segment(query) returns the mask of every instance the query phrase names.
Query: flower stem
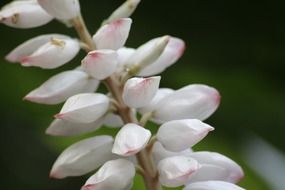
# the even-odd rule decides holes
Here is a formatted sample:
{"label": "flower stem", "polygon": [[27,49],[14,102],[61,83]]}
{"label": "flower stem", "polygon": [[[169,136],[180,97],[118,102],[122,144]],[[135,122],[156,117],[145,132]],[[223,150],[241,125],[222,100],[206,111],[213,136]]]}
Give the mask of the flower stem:
{"label": "flower stem", "polygon": [[[144,180],[145,184],[147,190],[161,190],[160,184],[158,180],[158,173],[156,168],[153,163],[152,157],[145,148],[136,155],[139,165],[144,172],[141,174]],[[132,109],[125,105],[122,99],[122,88],[121,84],[111,77],[105,79],[104,83],[112,94],[114,99],[117,101],[117,105],[118,112],[125,124],[130,123],[134,123],[139,124],[134,111]],[[74,27],[78,34],[80,38],[80,40],[88,46],[90,50],[95,50],[96,46],[92,39],[92,38],[86,26],[83,18],[80,16],[72,20]],[[148,118],[146,118],[146,122]]]}

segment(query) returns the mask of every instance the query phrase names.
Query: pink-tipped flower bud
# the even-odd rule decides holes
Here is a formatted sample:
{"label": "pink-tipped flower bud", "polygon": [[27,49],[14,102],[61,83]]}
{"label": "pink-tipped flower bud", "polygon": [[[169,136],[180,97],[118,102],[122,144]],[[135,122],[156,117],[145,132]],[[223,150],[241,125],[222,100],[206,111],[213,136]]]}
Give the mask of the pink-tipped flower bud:
{"label": "pink-tipped flower bud", "polygon": [[96,33],[93,37],[93,39],[95,43],[97,49],[111,49],[116,50],[122,47],[125,43],[129,35],[130,30],[132,22],[133,21],[129,18],[120,18],[122,19],[115,20],[108,24],[103,25]]}
{"label": "pink-tipped flower bud", "polygon": [[116,51],[108,49],[104,49],[100,50],[97,50],[89,52],[86,57],[82,60],[82,66],[85,71],[91,76],[99,80],[103,80],[112,75],[116,70],[118,62],[117,55]]}
{"label": "pink-tipped flower bud", "polygon": [[204,138],[208,133],[210,131],[214,130],[214,128],[207,124],[200,121],[201,120],[193,119],[186,119],[184,120],[175,120],[164,123],[159,129],[157,133],[157,138],[162,144],[165,148],[171,151],[176,151],[176,152],[185,150],[186,149],[193,146]]}
{"label": "pink-tipped flower bud", "polygon": [[109,105],[110,102],[108,97],[105,95],[97,93],[81,93],[83,94],[78,94],[71,97],[66,101],[61,110],[60,113],[55,115],[56,119],[61,119],[72,122],[79,123],[90,123],[95,121],[101,117],[108,111]]}
{"label": "pink-tipped flower bud", "polygon": [[189,157],[181,156],[176,156],[172,157],[169,157],[164,159],[159,162],[157,168],[158,168],[159,176],[159,180],[162,185],[168,187],[177,187],[183,185],[190,179],[193,174],[193,173],[199,169],[199,165],[197,161]]}
{"label": "pink-tipped flower bud", "polygon": [[99,84],[98,80],[90,78],[87,73],[79,70],[73,70],[71,71],[65,71],[53,76],[36,89],[32,91],[23,98],[29,101],[44,104],[58,104],[63,102],[70,97],[79,93],[90,92],[95,92]]}
{"label": "pink-tipped flower bud", "polygon": [[41,26],[49,22],[53,19],[53,17],[46,13],[36,1],[37,0],[26,0],[24,1],[14,1],[8,4],[1,9],[0,14],[0,23],[16,28],[31,28]]}
{"label": "pink-tipped flower bud", "polygon": [[195,174],[188,182],[189,183],[197,182],[198,181],[217,180],[224,181],[232,183],[236,183],[240,181],[243,177],[244,173],[241,167],[235,162],[229,158],[221,154],[214,152],[201,151],[199,152],[193,152],[190,156],[198,161],[201,166],[201,167]]}
{"label": "pink-tipped flower bud", "polygon": [[85,184],[81,189],[82,190],[126,190],[131,189],[131,188],[135,174],[135,168],[133,163],[127,160],[123,159],[119,159],[115,160],[112,160],[107,162],[93,175],[87,180]]}
{"label": "pink-tipped flower bud", "polygon": [[162,72],[176,62],[183,54],[185,49],[185,45],[184,41],[178,38],[172,37],[171,36],[167,45],[162,53],[158,59],[144,68],[139,72],[139,76],[149,76],[158,74]]}
{"label": "pink-tipped flower bud", "polygon": [[59,179],[64,178],[70,176],[78,176],[83,175],[89,172],[98,168],[104,163],[112,158],[111,148],[113,143],[113,138],[110,136],[96,136],[94,137],[85,139],[78,142],[70,146],[63,151],[57,159],[54,164],[52,168],[50,173],[50,177]]}
{"label": "pink-tipped flower bud", "polygon": [[123,95],[122,95],[124,103],[130,107],[134,108],[138,108],[146,106],[153,98],[158,90],[161,77],[159,76],[154,76],[156,77],[142,78],[132,78],[128,80],[125,84],[123,91]]}
{"label": "pink-tipped flower bud", "polygon": [[214,88],[210,87],[206,85],[196,84],[192,84],[194,85],[189,85],[173,92],[163,98],[158,102],[154,111],[154,120],[158,123],[162,123],[173,120],[184,119],[195,119],[204,120],[208,118],[218,107],[220,102],[220,95],[218,91]]}
{"label": "pink-tipped flower bud", "polygon": [[150,131],[138,125],[131,123],[129,123],[122,127],[121,129],[116,136],[115,139],[114,145],[112,151],[114,153],[123,156],[128,156],[133,155],[137,153],[145,147],[150,139],[151,135]]}

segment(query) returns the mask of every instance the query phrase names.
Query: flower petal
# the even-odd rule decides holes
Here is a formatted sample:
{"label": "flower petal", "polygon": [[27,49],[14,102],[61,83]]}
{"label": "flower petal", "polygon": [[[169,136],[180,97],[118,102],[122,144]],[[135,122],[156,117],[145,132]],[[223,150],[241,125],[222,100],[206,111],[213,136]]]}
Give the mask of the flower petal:
{"label": "flower petal", "polygon": [[46,130],[46,134],[52,135],[55,136],[71,136],[80,135],[89,132],[94,131],[98,129],[102,126],[103,120],[103,118],[99,118],[99,119],[93,122],[89,123],[75,123],[59,119],[55,119]]}
{"label": "flower petal", "polygon": [[150,139],[151,135],[150,131],[138,125],[131,123],[129,123],[122,127],[121,129],[116,136],[115,139],[114,145],[112,151],[114,153],[123,156],[128,156],[133,155],[137,153],[145,147]]}
{"label": "flower petal", "polygon": [[232,183],[236,183],[240,181],[240,180],[244,175],[242,168],[235,162],[229,158],[221,154],[214,152],[201,151],[199,152],[193,152],[190,156],[198,161],[201,165],[202,166],[189,181],[189,183],[195,182],[199,181],[214,180],[226,181]]}
{"label": "flower petal", "polygon": [[62,20],[69,20],[74,18],[80,15],[80,5],[78,0],[38,0],[38,2],[42,8],[46,11],[51,15],[56,18]]}
{"label": "flower petal", "polygon": [[93,37],[93,39],[95,43],[97,49],[111,49],[116,50],[122,47],[125,43],[128,37],[131,26],[132,20],[129,18],[121,18],[110,23],[102,26],[96,33]]}
{"label": "flower petal", "polygon": [[81,189],[84,190],[123,190],[130,189],[132,185],[134,176],[135,176],[135,168],[132,162],[129,161],[124,159],[118,159],[116,160],[112,160],[107,162],[93,175],[87,180],[85,184]]}
{"label": "flower petal", "polygon": [[157,123],[162,123],[168,121],[180,119],[194,119],[205,120],[216,110],[219,105],[220,101],[220,97],[219,92],[215,89],[206,85],[196,84],[192,84],[194,85],[189,85],[178,90],[168,95],[159,101],[154,111],[154,118]]}
{"label": "flower petal", "polygon": [[24,66],[35,66],[46,69],[51,69],[56,68],[70,61],[76,56],[80,49],[80,47],[78,41],[73,39],[60,39],[52,38],[50,41],[43,45],[30,55],[26,56],[21,59],[21,64]]}
{"label": "flower petal", "polygon": [[58,104],[63,102],[73,95],[80,93],[89,92],[95,92],[100,82],[95,79],[91,79],[85,72],[78,70],[73,70],[71,71],[65,71],[53,76],[39,87],[28,94],[24,99],[33,102],[45,104]]}
{"label": "flower petal", "polygon": [[186,119],[182,120],[175,120],[164,123],[159,129],[157,133],[157,138],[167,150],[174,151],[179,152],[177,151],[182,151],[188,148],[193,146],[204,138],[208,133],[210,131],[214,130],[214,128],[207,124],[200,121],[201,120],[193,119]]}
{"label": "flower petal", "polygon": [[78,94],[71,97],[66,101],[59,114],[55,115],[56,118],[61,119],[72,122],[83,123],[90,123],[95,121],[101,117],[108,111],[109,105],[109,98],[106,96],[102,94],[94,93],[81,93],[83,94]]}
{"label": "flower petal", "polygon": [[192,183],[186,186],[183,190],[245,190],[245,189],[238,186],[234,184],[221,181],[204,181],[202,182],[198,182]]}
{"label": "flower petal", "polygon": [[14,1],[8,4],[1,9],[0,14],[0,23],[2,23],[15,28],[31,28],[41,26],[49,22],[53,19],[53,17],[46,13],[39,5],[35,0],[27,0],[23,1]]}
{"label": "flower petal", "polygon": [[140,2],[140,0],[126,0],[122,5],[115,10],[105,22],[105,23],[109,23],[120,18],[125,18],[130,17],[135,10],[138,5]]}
{"label": "flower petal", "polygon": [[162,72],[168,67],[175,63],[182,55],[185,49],[185,45],[184,41],[178,38],[172,37],[170,37],[170,39],[162,54],[160,56],[156,61],[142,69],[139,74],[139,76],[149,76],[161,73]]}
{"label": "flower petal", "polygon": [[155,142],[152,149],[152,153],[155,163],[157,163],[161,160],[168,157],[177,156],[190,156],[192,153],[193,152],[192,149],[189,148],[179,152],[173,152],[166,149],[165,149],[159,141],[158,141],[156,142]]}
{"label": "flower petal", "polygon": [[128,62],[124,64],[134,73],[134,75],[138,74],[140,71],[149,65],[155,62],[161,55],[169,42],[170,37],[168,36],[163,36],[151,40],[147,42],[139,47],[137,49],[128,60]]}
{"label": "flower petal", "polygon": [[159,172],[159,180],[162,185],[168,187],[177,187],[185,184],[199,167],[199,166],[198,162],[190,157],[180,156],[176,156],[172,157],[169,157],[164,159],[159,162],[157,167]]}
{"label": "flower petal", "polygon": [[142,114],[149,112],[150,112],[154,111],[157,106],[157,105],[161,99],[173,92],[174,92],[174,90],[167,88],[159,88],[156,93],[154,97],[148,104],[143,107],[138,109],[138,111]]}
{"label": "flower petal", "polygon": [[111,149],[113,141],[113,138],[110,136],[97,136],[91,138],[85,139],[74,144],[70,146],[62,152],[60,156],[59,156],[54,164],[50,173],[50,177],[55,178],[64,178],[70,176],[78,176],[83,175],[97,168],[101,165],[108,160],[112,159]]}
{"label": "flower petal", "polygon": [[148,105],[155,95],[159,87],[160,79],[161,79],[160,75],[155,77],[143,78],[132,78],[128,80],[125,84],[123,91],[123,95],[122,95],[124,103],[130,107],[135,108],[144,107],[147,103]]}
{"label": "flower petal", "polygon": [[30,55],[39,48],[43,45],[50,41],[52,38],[61,39],[70,39],[70,37],[64,35],[58,34],[47,34],[45,35],[41,35],[33,38],[21,44],[9,53],[5,58],[9,61],[14,63],[15,62],[19,62],[25,57]]}
{"label": "flower petal", "polygon": [[116,52],[116,51],[104,49],[101,50],[97,50],[89,52],[86,57],[82,60],[82,66],[87,73],[93,77],[99,80],[101,80],[105,79],[113,74],[116,70],[118,62],[117,58],[118,56]]}

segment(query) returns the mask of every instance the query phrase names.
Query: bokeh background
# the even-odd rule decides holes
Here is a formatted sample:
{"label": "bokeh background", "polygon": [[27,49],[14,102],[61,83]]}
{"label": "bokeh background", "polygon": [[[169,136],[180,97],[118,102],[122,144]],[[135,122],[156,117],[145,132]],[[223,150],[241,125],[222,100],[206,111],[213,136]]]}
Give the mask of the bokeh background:
{"label": "bokeh background", "polygon": [[[132,17],[134,21],[127,45],[133,47],[137,47],[149,39],[166,34],[177,36],[185,40],[187,47],[185,54],[177,63],[162,74],[161,87],[170,87],[176,89],[191,83],[203,83],[216,87],[222,95],[222,101],[219,110],[206,121],[217,129],[206,138],[193,149],[216,151],[229,156],[241,164],[246,174],[240,185],[250,190],[281,190],[285,188],[284,179],[285,174],[284,163],[285,139],[284,141],[285,105],[284,71],[285,51],[285,16],[284,7],[280,1],[265,0],[261,1],[250,1],[246,0],[232,1],[223,0],[209,1],[202,0],[198,1],[190,0],[171,1],[159,0],[142,0],[141,4]],[[52,137],[45,135],[45,129],[52,120],[52,116],[59,111],[61,105],[55,106],[38,105],[28,102],[22,101],[22,97],[53,75],[63,70],[71,69],[78,65],[84,53],[80,54],[75,60],[60,68],[53,70],[44,70],[36,68],[24,68],[17,64],[11,64],[4,61],[4,56],[17,45],[26,40],[41,34],[50,33],[61,33],[75,36],[74,31],[55,21],[39,28],[23,30],[15,29],[0,25],[0,81],[1,91],[0,95],[1,107],[0,133],[1,153],[0,162],[1,174],[1,189],[11,190],[18,189],[40,190],[78,189],[84,183],[88,176],[54,180],[47,178],[50,168],[60,152],[71,143],[83,137],[67,138]],[[81,0],[83,15],[91,32],[95,32],[103,19],[107,18],[112,11],[124,1],[121,0]],[[133,190],[144,190],[138,177]],[[112,130],[102,129],[90,135],[108,133]],[[0,0],[1,6],[9,2],[8,0]]]}

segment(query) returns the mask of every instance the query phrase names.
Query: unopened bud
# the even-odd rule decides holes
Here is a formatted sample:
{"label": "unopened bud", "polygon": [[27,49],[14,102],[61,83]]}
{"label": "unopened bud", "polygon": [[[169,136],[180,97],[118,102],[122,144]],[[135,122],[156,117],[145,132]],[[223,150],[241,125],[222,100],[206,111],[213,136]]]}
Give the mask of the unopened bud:
{"label": "unopened bud", "polygon": [[131,188],[135,174],[135,168],[132,162],[129,161],[124,159],[119,159],[115,160],[112,160],[107,162],[93,175],[87,180],[85,184],[81,189],[82,190],[124,190],[131,189]]}
{"label": "unopened bud", "polygon": [[37,0],[27,0],[23,1],[14,1],[8,4],[1,9],[0,14],[0,23],[2,23],[12,27],[19,28],[30,28],[37,27],[43,25],[47,23],[53,19],[53,17],[46,13],[36,1]]}
{"label": "unopened bud", "polygon": [[54,164],[50,173],[50,177],[55,178],[64,178],[70,176],[78,176],[83,175],[91,171],[97,169],[101,165],[112,158],[111,147],[112,147],[113,139],[111,136],[96,136],[91,138],[85,139],[74,144],[70,146],[61,153]]}
{"label": "unopened bud", "polygon": [[168,187],[177,187],[183,185],[192,177],[193,173],[199,169],[199,165],[197,161],[189,157],[181,156],[175,156],[173,157],[169,157],[164,159],[159,162],[157,168],[158,168],[159,176],[159,180],[162,185]]}
{"label": "unopened bud", "polygon": [[193,119],[186,119],[184,120],[175,120],[164,123],[159,129],[157,133],[157,138],[162,144],[165,148],[171,151],[182,151],[188,148],[193,146],[204,138],[208,133],[210,131],[214,130],[214,128],[207,124],[200,121],[201,120]]}
{"label": "unopened bud", "polygon": [[116,70],[118,62],[117,57],[118,57],[116,51],[108,49],[103,49],[101,50],[97,50],[89,52],[86,57],[82,60],[82,66],[85,71],[91,76],[99,80],[101,80],[105,79],[114,73]]}
{"label": "unopened bud", "polygon": [[142,127],[135,124],[129,123],[122,127],[121,129],[116,136],[115,139],[114,145],[112,151],[114,153],[123,156],[128,156],[136,154],[146,146],[151,136],[151,132],[148,130]]}
{"label": "unopened bud", "polygon": [[24,97],[24,100],[27,100],[33,102],[45,104],[58,104],[63,102],[70,97],[79,93],[90,92],[95,92],[99,84],[99,81],[95,79],[89,78],[88,74],[82,71],[78,70],[73,70],[71,71],[65,71],[58,74],[52,77],[41,85],[41,86],[34,90]]}
{"label": "unopened bud", "polygon": [[78,0],[38,0],[38,2],[41,6],[44,9],[52,16],[58,19],[63,20],[69,20],[74,18],[80,15],[80,5]]}
{"label": "unopened bud", "polygon": [[130,107],[135,108],[143,107],[147,105],[152,100],[156,93],[159,87],[160,80],[161,76],[154,76],[156,77],[142,78],[132,78],[128,80],[127,81],[124,86],[123,93],[122,98],[123,96],[124,103]]}
{"label": "unopened bud", "polygon": [[108,111],[109,105],[109,98],[105,95],[97,93],[84,93],[82,94],[78,94],[71,97],[66,101],[61,110],[60,113],[55,115],[56,119],[61,119],[72,122],[83,123],[90,123],[95,121],[101,117]]}
{"label": "unopened bud", "polygon": [[115,20],[108,24],[102,26],[96,33],[93,37],[93,39],[95,43],[97,49],[111,49],[116,50],[122,47],[125,43],[129,35],[130,30],[132,21],[130,18],[120,18],[122,19]]}

